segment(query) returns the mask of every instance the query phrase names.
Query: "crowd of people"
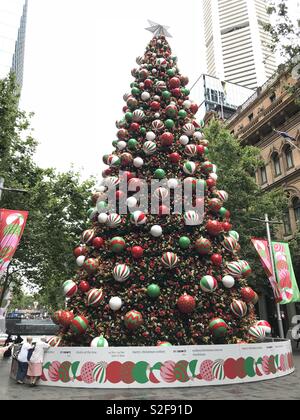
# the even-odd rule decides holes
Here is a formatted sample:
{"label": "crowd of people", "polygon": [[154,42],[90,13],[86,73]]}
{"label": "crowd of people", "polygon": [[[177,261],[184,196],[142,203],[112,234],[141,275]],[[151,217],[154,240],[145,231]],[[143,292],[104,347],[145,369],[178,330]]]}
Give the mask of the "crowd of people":
{"label": "crowd of people", "polygon": [[17,360],[18,366],[16,378],[16,382],[21,385],[25,383],[26,377],[30,378],[30,386],[35,387],[42,374],[43,368],[44,354],[50,346],[47,342],[45,337],[43,337],[34,342],[32,337],[28,337],[24,340],[18,335],[14,340],[9,333],[5,342],[4,347],[0,348],[0,358],[7,359],[11,358],[12,356]]}

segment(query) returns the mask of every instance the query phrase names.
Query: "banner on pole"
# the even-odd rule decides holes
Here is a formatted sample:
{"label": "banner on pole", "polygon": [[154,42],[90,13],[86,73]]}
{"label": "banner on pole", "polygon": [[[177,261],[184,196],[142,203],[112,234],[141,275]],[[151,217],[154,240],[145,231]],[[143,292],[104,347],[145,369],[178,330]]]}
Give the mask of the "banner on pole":
{"label": "banner on pole", "polygon": [[272,287],[276,303],[282,303],[283,299],[283,295],[279,285],[276,280],[276,276],[274,275],[272,267],[272,263],[269,248],[267,240],[263,239],[252,238],[252,242],[255,248],[258,253],[264,269]]}
{"label": "banner on pole", "polygon": [[15,253],[18,247],[25,228],[28,216],[28,211],[20,211],[12,210],[0,209],[0,274],[4,272],[7,268]]}
{"label": "banner on pole", "polygon": [[282,293],[283,299],[281,303],[282,305],[296,302],[300,302],[300,294],[298,286],[293,267],[290,251],[288,243],[280,242],[272,242],[273,253],[274,257],[275,268],[277,280]]}

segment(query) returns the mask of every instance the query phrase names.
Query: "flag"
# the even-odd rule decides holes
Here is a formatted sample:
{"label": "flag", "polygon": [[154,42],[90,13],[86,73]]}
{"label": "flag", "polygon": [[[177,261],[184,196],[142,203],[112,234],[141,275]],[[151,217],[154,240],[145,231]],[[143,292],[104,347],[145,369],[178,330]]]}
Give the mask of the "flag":
{"label": "flag", "polygon": [[280,135],[284,138],[290,140],[294,142],[296,142],[296,138],[293,137],[288,134],[288,133],[275,130],[273,131]]}
{"label": "flag", "polygon": [[293,267],[290,251],[288,243],[280,242],[272,242],[272,246],[277,280],[283,296],[283,300],[280,304],[287,304],[295,302],[300,302],[300,294],[298,286]]}
{"label": "flag", "polygon": [[272,265],[268,242],[267,240],[263,239],[252,238],[251,240],[254,246],[258,253],[264,269],[267,276],[270,282],[271,287],[272,287],[276,303],[281,303],[283,299],[283,296],[279,286],[276,280],[276,278],[273,272]]}
{"label": "flag", "polygon": [[5,272],[13,257],[19,245],[19,243],[23,234],[28,216],[28,212],[24,211],[0,209],[0,274]]}

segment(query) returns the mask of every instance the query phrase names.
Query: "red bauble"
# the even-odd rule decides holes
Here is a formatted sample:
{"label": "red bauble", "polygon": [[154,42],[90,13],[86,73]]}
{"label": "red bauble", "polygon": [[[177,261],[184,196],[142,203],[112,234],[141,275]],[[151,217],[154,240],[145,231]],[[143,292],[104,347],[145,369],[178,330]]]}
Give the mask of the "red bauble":
{"label": "red bauble", "polygon": [[143,257],[144,250],[143,248],[139,246],[136,246],[132,248],[131,252],[134,259],[139,259]]}
{"label": "red bauble", "polygon": [[93,239],[92,243],[93,247],[96,247],[94,248],[99,249],[103,247],[104,243],[104,239],[100,237],[97,237]]}
{"label": "red bauble", "polygon": [[232,230],[232,225],[228,222],[224,222],[223,224],[223,228],[225,232],[228,232]]}
{"label": "red bauble", "polygon": [[108,176],[112,175],[112,169],[110,168],[105,169],[102,173],[102,175],[105,179],[105,177],[110,177]]}
{"label": "red bauble", "polygon": [[178,164],[179,163],[181,159],[181,155],[177,153],[173,153],[169,155],[169,160],[170,158],[171,163],[176,164]]}
{"label": "red bauble", "polygon": [[206,184],[207,182],[207,187],[210,188],[212,188],[216,186],[216,181],[214,179],[210,178],[208,180],[207,178]]}
{"label": "red bauble", "polygon": [[153,111],[157,111],[160,110],[160,106],[161,106],[159,102],[157,101],[153,101],[150,105],[150,106]]}
{"label": "red bauble", "polygon": [[196,304],[195,298],[189,295],[185,294],[178,299],[177,304],[179,311],[185,314],[189,314],[193,312],[195,310]]}
{"label": "red bauble", "polygon": [[212,236],[218,236],[223,230],[223,224],[219,222],[214,220],[210,220],[206,225],[206,229],[208,233]]}
{"label": "red bauble", "polygon": [[134,176],[131,172],[127,171],[126,171],[122,173],[121,174],[121,178],[126,180],[128,181],[134,177]]}
{"label": "red bauble", "polygon": [[144,84],[145,88],[149,89],[150,88],[153,86],[153,81],[150,79],[146,79],[144,82]]}
{"label": "red bauble", "polygon": [[169,84],[169,85],[171,89],[175,89],[180,87],[181,83],[180,79],[176,77],[174,77],[170,79]]}
{"label": "red bauble", "polygon": [[74,318],[74,316],[73,312],[67,311],[63,311],[60,317],[60,324],[65,327],[71,326],[70,325]]}
{"label": "red bauble", "polygon": [[126,139],[126,138],[128,135],[128,133],[126,129],[120,129],[117,134],[117,137],[121,140]]}
{"label": "red bauble", "polygon": [[174,135],[171,133],[167,132],[163,134],[162,134],[160,138],[162,146],[165,147],[169,147],[173,145],[174,139]]}
{"label": "red bauble", "polygon": [[79,285],[79,290],[84,293],[88,292],[90,289],[90,284],[86,281],[81,281]]}
{"label": "red bauble", "polygon": [[213,265],[218,266],[218,267],[222,265],[223,258],[222,257],[220,254],[213,254],[211,257],[211,261]]}
{"label": "red bauble", "polygon": [[196,104],[192,104],[190,108],[191,112],[194,114],[196,114],[198,111],[199,110],[199,106]]}
{"label": "red bauble", "polygon": [[160,206],[159,207],[159,216],[163,216],[168,215],[170,214],[170,210],[167,206],[163,205],[162,205]]}
{"label": "red bauble", "polygon": [[82,246],[75,248],[73,252],[74,255],[77,259],[79,256],[86,255],[87,255],[88,251],[88,249],[86,247]]}
{"label": "red bauble", "polygon": [[140,124],[136,123],[132,123],[130,126],[130,129],[133,131],[138,132],[140,129]]}
{"label": "red bauble", "polygon": [[174,89],[170,92],[174,95],[172,96],[179,97],[183,94],[182,93],[181,91],[180,88],[177,88],[175,89]]}
{"label": "red bauble", "polygon": [[242,289],[241,290],[241,296],[244,302],[248,303],[252,303],[255,299],[257,295],[255,291],[251,288],[250,287],[246,287]]}
{"label": "red bauble", "polygon": [[123,107],[123,111],[125,114],[128,110],[128,107],[126,106]]}
{"label": "red bauble", "polygon": [[205,147],[202,145],[198,145],[197,148],[197,153],[200,155],[204,155],[205,151]]}

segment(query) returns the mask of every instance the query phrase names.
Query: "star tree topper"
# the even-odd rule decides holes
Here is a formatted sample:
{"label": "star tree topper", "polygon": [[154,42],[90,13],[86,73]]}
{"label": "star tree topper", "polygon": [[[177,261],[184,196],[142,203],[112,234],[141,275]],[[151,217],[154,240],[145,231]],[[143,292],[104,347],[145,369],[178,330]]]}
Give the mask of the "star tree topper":
{"label": "star tree topper", "polygon": [[151,26],[145,29],[151,32],[157,37],[161,36],[168,37],[172,38],[172,35],[168,32],[169,26],[161,25],[157,23],[150,20],[148,20],[148,21]]}

